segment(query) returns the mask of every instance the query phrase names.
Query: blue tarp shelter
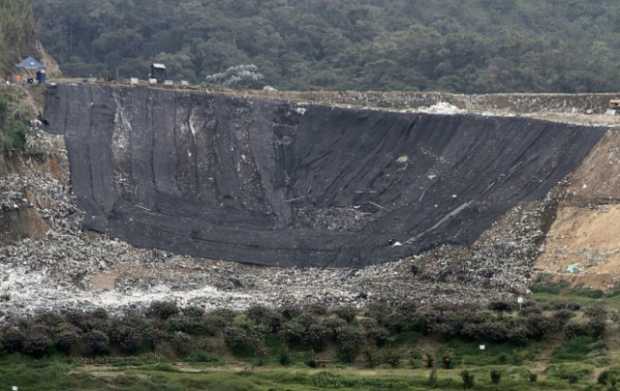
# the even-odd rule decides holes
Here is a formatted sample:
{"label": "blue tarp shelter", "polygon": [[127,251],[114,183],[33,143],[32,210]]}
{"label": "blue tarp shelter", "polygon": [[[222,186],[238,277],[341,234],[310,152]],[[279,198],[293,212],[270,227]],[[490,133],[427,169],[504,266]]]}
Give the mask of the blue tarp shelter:
{"label": "blue tarp shelter", "polygon": [[36,71],[45,69],[45,66],[40,62],[34,58],[29,56],[29,57],[25,58],[23,61],[16,65],[17,68],[28,71]]}

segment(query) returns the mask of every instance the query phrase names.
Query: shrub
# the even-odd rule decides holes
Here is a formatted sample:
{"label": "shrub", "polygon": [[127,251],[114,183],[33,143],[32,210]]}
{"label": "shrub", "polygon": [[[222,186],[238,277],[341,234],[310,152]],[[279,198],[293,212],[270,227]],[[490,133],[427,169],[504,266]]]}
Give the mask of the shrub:
{"label": "shrub", "polygon": [[24,345],[25,339],[23,332],[19,329],[15,327],[12,327],[4,331],[2,338],[2,343],[5,350],[9,353],[14,353],[21,352]]}
{"label": "shrub", "polygon": [[363,342],[363,338],[359,329],[352,326],[348,326],[341,330],[337,336],[337,344],[338,356],[341,361],[345,363],[353,363]]}
{"label": "shrub", "polygon": [[28,126],[26,122],[15,117],[15,113],[11,113],[9,109],[8,101],[4,99],[0,99],[0,150],[11,151],[20,150],[24,150],[26,146],[26,134],[28,131]]}
{"label": "shrub", "polygon": [[291,345],[303,348],[308,348],[317,351],[322,351],[325,347],[330,337],[336,332],[326,323],[322,323],[317,319],[308,314],[304,314],[285,323],[282,331],[284,339]]}
{"label": "shrub", "polygon": [[182,332],[176,332],[173,337],[171,342],[174,350],[176,353],[182,356],[186,356],[190,354],[193,346],[191,337],[187,334]]}
{"label": "shrub", "polygon": [[103,311],[90,312],[76,311],[70,311],[65,314],[65,319],[72,324],[81,330],[85,332],[94,330],[98,330],[103,331],[108,330],[109,326],[109,321],[107,316],[107,312]]}
{"label": "shrub", "polygon": [[452,369],[453,367],[453,357],[451,353],[444,353],[442,356],[442,365],[444,369]]}
{"label": "shrub", "polygon": [[326,306],[321,304],[311,304],[303,308],[305,309],[303,311],[303,312],[312,313],[310,314],[321,316],[325,316],[328,314],[328,310]]}
{"label": "shrub", "polygon": [[501,301],[495,301],[497,302],[493,302],[489,305],[489,309],[495,312],[500,312],[500,313],[513,311],[514,308],[513,305],[507,302]]}
{"label": "shrub", "polygon": [[91,356],[103,355],[109,353],[110,347],[109,345],[110,343],[108,336],[100,330],[93,330],[83,335],[83,342],[86,355]]}
{"label": "shrub", "polygon": [[280,351],[279,356],[279,360],[280,365],[284,366],[288,366],[291,364],[291,360],[289,350],[286,348],[284,348]]}
{"label": "shrub", "polygon": [[601,372],[598,377],[597,380],[598,384],[603,385],[608,385],[608,384],[610,380],[610,374],[608,370],[604,370],[606,371]]}
{"label": "shrub", "polygon": [[388,349],[383,352],[382,361],[384,363],[392,367],[393,368],[398,368],[400,365],[401,361],[401,357],[400,352],[394,349]]}
{"label": "shrub", "polygon": [[377,364],[374,351],[370,349],[368,349],[363,352],[363,355],[366,365],[367,368],[375,368]]}
{"label": "shrub", "polygon": [[45,312],[40,314],[34,319],[34,323],[38,325],[43,325],[50,328],[56,328],[61,326],[65,322],[64,318],[60,315],[56,313],[50,312]]}
{"label": "shrub", "polygon": [[589,335],[596,338],[600,338],[604,335],[606,328],[606,320],[602,318],[593,318],[595,319],[590,319],[587,323],[586,327],[589,331]]}
{"label": "shrub", "polygon": [[528,313],[525,322],[525,326],[527,331],[527,335],[532,339],[539,340],[543,338],[546,334],[552,333],[561,329],[561,322],[556,319],[546,317],[541,314],[537,313]]}
{"label": "shrub", "polygon": [[538,379],[538,375],[536,373],[530,372],[528,374],[528,379],[531,384],[536,383]]}
{"label": "shrub", "polygon": [[410,367],[414,369],[422,367],[422,356],[419,352],[414,350],[410,352],[408,359],[408,363]]}
{"label": "shrub", "polygon": [[601,290],[587,287],[575,287],[570,290],[571,293],[575,295],[596,299],[604,298],[605,294],[606,293]]}
{"label": "shrub", "polygon": [[557,282],[553,281],[552,276],[548,275],[541,274],[535,279],[534,283],[530,289],[534,293],[543,293],[556,295],[560,294],[562,290],[567,288],[571,285],[566,282]]}
{"label": "shrub", "polygon": [[195,318],[200,318],[204,316],[205,312],[203,308],[198,306],[189,306],[182,310],[184,316]]}
{"label": "shrub", "polygon": [[258,352],[262,350],[262,342],[257,334],[252,330],[239,327],[230,327],[225,330],[225,342],[226,344],[234,355],[246,357],[251,356],[255,356]]}
{"label": "shrub", "polygon": [[610,391],[611,390],[616,390],[618,372],[616,368],[611,370],[606,370],[600,373],[597,379],[597,383],[601,385],[608,386]]}
{"label": "shrub", "polygon": [[142,334],[139,330],[129,327],[123,327],[118,330],[117,339],[118,346],[121,352],[127,354],[134,354],[140,351],[143,345],[143,338]]}
{"label": "shrub", "polygon": [[301,316],[303,311],[297,306],[294,306],[291,305],[284,307],[281,309],[281,313],[282,317],[286,320],[290,320],[298,317]]}
{"label": "shrub", "polygon": [[251,320],[258,326],[266,333],[277,333],[281,329],[282,321],[282,316],[278,313],[264,306],[253,306],[246,311],[246,316]]}
{"label": "shrub", "polygon": [[566,338],[570,339],[581,336],[587,336],[591,334],[591,330],[589,324],[576,321],[571,321],[564,326],[564,334]]}
{"label": "shrub", "polygon": [[105,320],[109,319],[109,315],[107,311],[103,308],[98,308],[91,313],[92,317],[97,318],[95,319]]}
{"label": "shrub", "polygon": [[365,337],[369,340],[374,342],[377,346],[381,347],[385,345],[390,338],[388,330],[384,327],[379,325],[375,319],[369,318],[362,318],[359,322],[365,333]]}
{"label": "shrub", "polygon": [[232,323],[236,315],[233,311],[226,309],[220,309],[208,313],[203,319],[205,334],[212,336],[216,336],[222,334],[226,327]]}
{"label": "shrub", "polygon": [[339,317],[349,323],[354,322],[352,321],[356,319],[357,311],[354,307],[350,306],[340,306],[333,310],[334,313]]}
{"label": "shrub", "polygon": [[426,353],[428,354],[425,354],[424,359],[426,368],[434,368],[435,362],[435,361],[434,357],[430,354]]}
{"label": "shrub", "polygon": [[195,351],[185,358],[185,361],[195,363],[219,363],[220,359],[217,358],[212,356],[207,352],[203,351]]}
{"label": "shrub", "polygon": [[547,372],[549,376],[561,379],[566,381],[570,384],[575,384],[581,380],[585,381],[591,378],[593,370],[590,366],[574,363],[572,364],[567,364],[553,365],[549,367]]}
{"label": "shrub", "polygon": [[316,357],[316,353],[313,351],[315,350],[311,350],[306,356],[304,360],[305,365],[309,367],[310,368],[316,368],[318,367],[318,363]]}
{"label": "shrub", "polygon": [[52,342],[48,336],[44,334],[35,332],[27,336],[24,341],[23,352],[26,354],[36,358],[40,358],[48,354],[51,346]]}
{"label": "shrub", "polygon": [[500,371],[496,369],[492,369],[490,372],[490,377],[491,381],[494,385],[498,385],[500,383],[502,375]]}
{"label": "shrub", "polygon": [[436,368],[432,368],[432,370],[430,371],[427,383],[428,386],[433,388],[437,387],[438,383],[438,379],[437,370]]}
{"label": "shrub", "polygon": [[177,316],[173,316],[167,319],[165,327],[169,332],[174,333],[179,331],[190,335],[199,335],[197,336],[211,335],[215,334],[210,324],[206,322],[200,317],[186,316],[179,315]]}
{"label": "shrub", "polygon": [[337,316],[330,316],[323,319],[321,323],[325,330],[325,336],[330,339],[334,341],[336,340],[339,333],[347,326],[347,322],[341,318]]}
{"label": "shrub", "polygon": [[579,380],[579,376],[576,374],[570,373],[572,374],[568,374],[563,378],[568,381],[569,384],[576,384]]}
{"label": "shrub", "polygon": [[473,374],[466,370],[463,370],[460,374],[463,383],[463,387],[466,389],[470,389],[474,387],[475,383],[475,378]]}
{"label": "shrub", "polygon": [[63,353],[67,354],[76,348],[79,341],[80,337],[77,331],[73,327],[69,326],[64,326],[57,334],[55,340],[55,346],[57,350]]}
{"label": "shrub", "polygon": [[179,309],[176,303],[172,302],[161,302],[153,302],[149,307],[147,314],[152,317],[162,320],[166,320],[171,317],[179,313]]}

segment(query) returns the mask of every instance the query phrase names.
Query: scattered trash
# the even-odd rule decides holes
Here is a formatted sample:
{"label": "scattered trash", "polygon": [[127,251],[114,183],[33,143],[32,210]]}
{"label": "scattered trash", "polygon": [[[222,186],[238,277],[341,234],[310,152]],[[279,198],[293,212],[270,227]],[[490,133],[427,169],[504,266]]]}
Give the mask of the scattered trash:
{"label": "scattered trash", "polygon": [[456,106],[446,102],[439,102],[429,107],[421,107],[415,111],[425,113],[446,114],[450,115],[464,113],[467,111]]}

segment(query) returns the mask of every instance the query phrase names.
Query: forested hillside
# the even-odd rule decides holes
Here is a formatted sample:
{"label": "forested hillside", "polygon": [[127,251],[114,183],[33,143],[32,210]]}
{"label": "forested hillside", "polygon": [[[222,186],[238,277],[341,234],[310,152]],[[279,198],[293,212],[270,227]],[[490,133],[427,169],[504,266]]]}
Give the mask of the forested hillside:
{"label": "forested hillside", "polygon": [[36,42],[34,28],[35,24],[32,12],[32,4],[31,0],[0,0],[0,77],[4,76],[12,70],[13,65],[19,61],[21,56],[32,51]]}
{"label": "forested hillside", "polygon": [[60,62],[67,74],[82,76],[110,72],[121,77],[145,75],[151,60],[161,60],[171,67],[173,76],[201,83],[207,75],[222,71],[232,65],[252,63],[258,66],[268,84],[285,89],[361,89],[446,90],[462,92],[520,91],[599,91],[620,90],[620,2],[613,0],[368,0],[343,1],[323,0],[34,0],[36,13],[40,21],[41,38],[48,49]]}

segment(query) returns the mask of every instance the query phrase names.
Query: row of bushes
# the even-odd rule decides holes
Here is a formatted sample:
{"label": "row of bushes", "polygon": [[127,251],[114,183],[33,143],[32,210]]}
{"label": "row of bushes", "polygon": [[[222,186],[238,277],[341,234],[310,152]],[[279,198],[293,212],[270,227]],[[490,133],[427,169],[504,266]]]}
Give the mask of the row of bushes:
{"label": "row of bushes", "polygon": [[378,358],[372,351],[384,347],[382,361],[397,367],[400,358],[393,348],[403,341],[403,336],[413,334],[490,343],[526,344],[532,340],[538,340],[549,334],[563,332],[569,338],[586,335],[598,337],[604,333],[606,313],[599,309],[587,309],[580,318],[575,316],[578,306],[562,306],[551,310],[532,304],[519,310],[501,303],[495,303],[487,309],[456,307],[435,307],[431,309],[419,309],[413,304],[394,305],[378,304],[359,310],[349,307],[330,309],[318,306],[300,308],[290,307],[277,310],[258,306],[243,312],[218,310],[206,313],[200,308],[192,307],[181,309],[174,303],[156,302],[143,312],[133,312],[113,317],[103,310],[84,312],[47,313],[7,324],[0,331],[0,349],[9,353],[18,352],[38,357],[57,352],[69,355],[97,356],[111,353],[131,355],[142,352],[160,351],[182,357],[201,351],[224,349],[240,357],[264,357],[270,354],[280,354],[282,363],[287,362],[286,353],[289,349],[317,353],[324,351],[328,347],[335,347],[339,361],[353,363],[361,354],[370,363]]}

